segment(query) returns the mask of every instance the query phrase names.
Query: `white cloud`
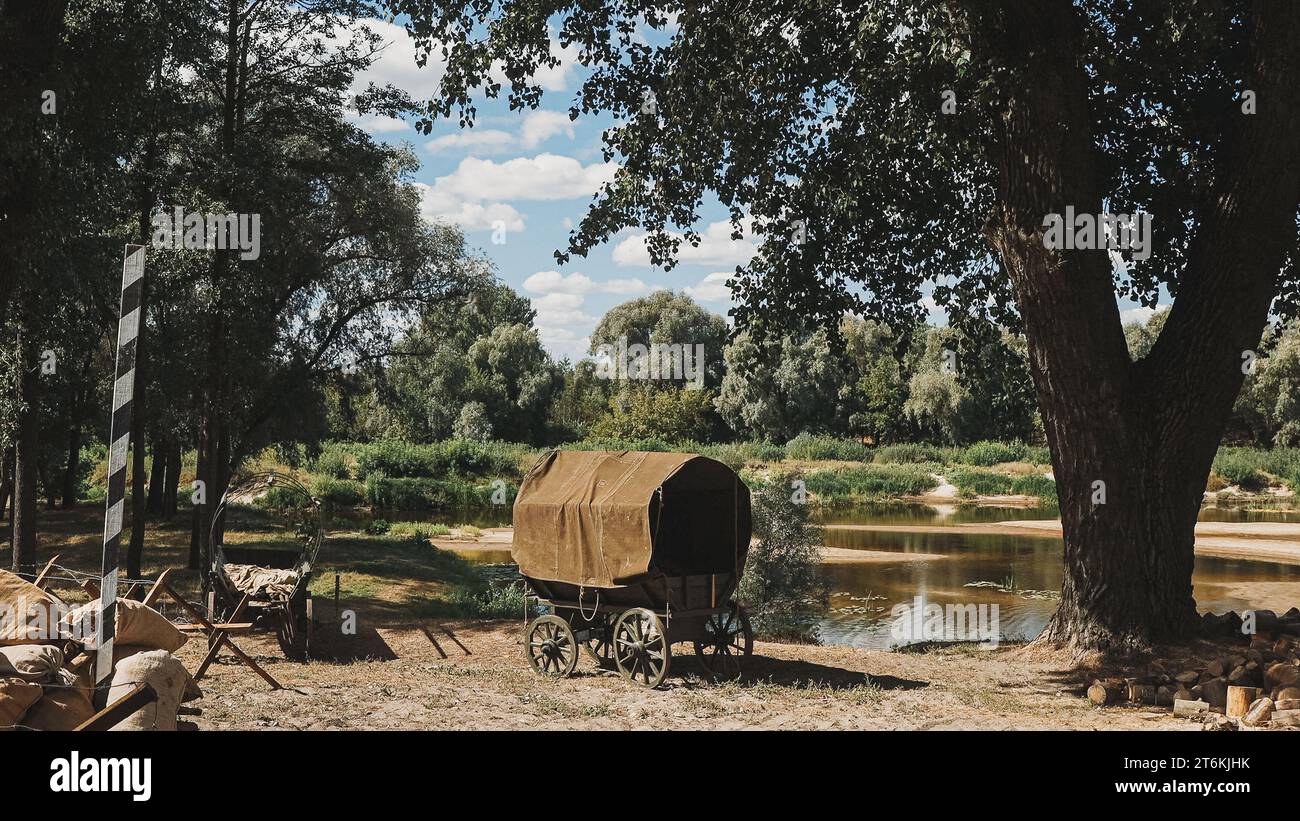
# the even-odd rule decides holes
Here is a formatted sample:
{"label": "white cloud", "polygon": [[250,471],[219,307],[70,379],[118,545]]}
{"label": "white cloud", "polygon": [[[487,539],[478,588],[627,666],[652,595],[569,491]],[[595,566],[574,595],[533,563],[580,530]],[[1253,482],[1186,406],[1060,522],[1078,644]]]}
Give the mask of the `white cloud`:
{"label": "white cloud", "polygon": [[734,275],[730,272],[715,272],[709,274],[695,286],[688,286],[683,289],[686,294],[699,301],[714,302],[730,302],[732,298],[732,292],[726,283]]}
{"label": "white cloud", "polygon": [[536,324],[539,328],[544,327],[553,328],[557,326],[589,326],[597,320],[583,310],[585,299],[581,294],[552,293],[531,299],[531,305],[537,313]]}
{"label": "white cloud", "polygon": [[[698,264],[718,266],[747,264],[757,252],[757,245],[750,239],[732,240],[732,227],[728,219],[709,224],[701,236],[699,246],[692,246],[683,240],[678,252],[678,262],[685,264]],[[646,243],[646,234],[642,233],[630,236],[616,245],[612,252],[613,259],[619,266],[641,266],[648,267],[652,265]],[[745,220],[741,227],[744,232],[751,235],[749,220]]]}
{"label": "white cloud", "polygon": [[[579,63],[578,50],[572,46],[563,47],[552,37],[550,41],[550,55],[560,61],[555,67],[541,67],[533,74],[533,80],[546,91],[563,91],[568,87],[569,75]],[[506,76],[503,62],[497,61],[493,65],[490,73],[493,79],[502,84],[504,92],[510,88],[510,82]]]}
{"label": "white cloud", "polygon": [[524,289],[534,293],[549,294],[577,294],[600,293],[626,295],[645,293],[651,289],[641,279],[610,279],[602,282],[593,280],[582,273],[575,272],[567,275],[552,270],[537,272],[526,279],[523,284]]}
{"label": "white cloud", "polygon": [[514,136],[505,131],[494,129],[475,129],[471,128],[438,137],[426,143],[426,149],[432,153],[437,153],[464,148],[471,154],[499,153],[510,148],[515,142]]}
{"label": "white cloud", "polygon": [[438,221],[457,225],[468,231],[494,229],[498,221],[503,222],[507,231],[518,232],[524,230],[524,220],[522,215],[510,205],[503,203],[480,203],[461,200],[440,191],[435,187],[416,181],[415,185],[421,196],[421,215],[430,222]]}
{"label": "white cloud", "polygon": [[392,85],[406,91],[418,99],[428,99],[436,96],[445,70],[440,51],[435,47],[430,54],[427,64],[423,68],[417,65],[415,45],[404,27],[379,19],[370,18],[358,21],[358,25],[378,34],[384,45],[373,63],[355,77],[352,88],[353,93],[364,90],[373,82],[377,86]]}
{"label": "white cloud", "polygon": [[546,110],[539,110],[528,113],[523,120],[520,132],[520,141],[524,148],[532,149],[554,136],[565,133],[571,140],[575,137],[574,124],[565,113]]}
{"label": "white cloud", "polygon": [[353,114],[348,118],[361,129],[372,135],[398,133],[414,130],[410,124],[400,119],[376,114],[359,115]]}
{"label": "white cloud", "polygon": [[1123,324],[1127,324],[1136,323],[1143,324],[1147,323],[1154,314],[1164,306],[1153,308],[1139,306],[1131,309],[1121,311],[1121,319]]}
{"label": "white cloud", "polygon": [[512,148],[534,149],[551,138],[562,134],[573,140],[575,136],[574,124],[565,113],[546,110],[529,112],[522,120],[517,135],[501,129],[468,129],[455,131],[436,138],[426,143],[426,149],[432,153],[440,153],[464,148],[471,155],[500,154]]}
{"label": "white cloud", "polygon": [[606,182],[612,178],[617,166],[611,164],[595,163],[584,166],[573,158],[546,153],[531,158],[520,157],[502,162],[471,157],[464,158],[450,175],[437,178],[434,188],[460,199],[478,201],[489,199],[499,201],[524,200],[556,200],[590,197]]}
{"label": "white cloud", "polygon": [[440,219],[458,224],[468,230],[491,228],[496,220],[503,220],[508,231],[523,231],[524,217],[508,201],[553,200],[589,197],[614,173],[615,166],[602,164],[582,165],[572,158],[549,154],[541,154],[533,158],[521,157],[502,162],[471,157],[464,158],[452,173],[435,179],[432,185],[416,183],[421,192],[423,214],[429,219]]}
{"label": "white cloud", "polygon": [[586,357],[590,348],[590,337],[579,333],[567,328],[558,328],[538,327],[538,335],[543,345],[551,355],[557,359],[567,357],[573,361],[577,361]]}

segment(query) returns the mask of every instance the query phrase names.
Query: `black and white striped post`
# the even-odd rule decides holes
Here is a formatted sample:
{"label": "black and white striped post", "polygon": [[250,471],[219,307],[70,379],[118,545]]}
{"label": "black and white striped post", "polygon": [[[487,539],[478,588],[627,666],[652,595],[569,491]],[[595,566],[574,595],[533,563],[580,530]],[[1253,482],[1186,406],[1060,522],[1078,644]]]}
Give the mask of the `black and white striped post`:
{"label": "black and white striped post", "polygon": [[145,255],[145,246],[126,245],[121,290],[116,367],[112,404],[106,509],[100,591],[100,614],[96,629],[95,683],[103,682],[112,672],[119,565],[119,547],[122,531],[133,403],[137,341],[140,327]]}

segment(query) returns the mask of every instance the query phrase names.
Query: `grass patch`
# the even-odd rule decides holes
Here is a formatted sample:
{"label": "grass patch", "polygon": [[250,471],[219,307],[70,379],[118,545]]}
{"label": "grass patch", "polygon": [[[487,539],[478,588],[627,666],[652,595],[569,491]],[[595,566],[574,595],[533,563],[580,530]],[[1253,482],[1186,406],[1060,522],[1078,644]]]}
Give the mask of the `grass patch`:
{"label": "grass patch", "polygon": [[906,496],[921,495],[938,485],[932,474],[933,465],[901,465],[883,464],[833,470],[812,471],[803,478],[807,488],[819,504],[847,504]]}

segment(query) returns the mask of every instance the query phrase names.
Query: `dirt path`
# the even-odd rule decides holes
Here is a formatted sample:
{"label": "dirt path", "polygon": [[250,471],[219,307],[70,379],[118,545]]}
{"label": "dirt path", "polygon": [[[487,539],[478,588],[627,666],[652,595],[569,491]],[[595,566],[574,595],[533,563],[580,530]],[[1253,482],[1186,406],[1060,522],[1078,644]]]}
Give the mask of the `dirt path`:
{"label": "dirt path", "polygon": [[[338,650],[361,640],[375,660],[297,664],[283,660],[271,640],[256,635],[239,641],[291,690],[271,691],[249,670],[231,663],[216,664],[202,684],[207,695],[193,704],[203,712],[193,720],[203,729],[637,729],[1143,729],[1200,730],[1200,726],[1160,712],[1126,708],[1099,710],[1071,690],[1091,679],[1058,662],[1026,660],[1019,649],[891,653],[848,648],[756,643],[752,672],[738,684],[712,684],[698,677],[691,649],[679,644],[665,689],[651,692],[628,684],[615,673],[601,672],[584,656],[574,677],[557,681],[540,678],[528,669],[519,646],[519,624],[447,624],[471,655],[466,655],[434,624],[364,630],[359,638],[335,641]],[[192,670],[204,647],[193,641],[179,652]],[[421,627],[427,628],[447,655],[444,659]]]}

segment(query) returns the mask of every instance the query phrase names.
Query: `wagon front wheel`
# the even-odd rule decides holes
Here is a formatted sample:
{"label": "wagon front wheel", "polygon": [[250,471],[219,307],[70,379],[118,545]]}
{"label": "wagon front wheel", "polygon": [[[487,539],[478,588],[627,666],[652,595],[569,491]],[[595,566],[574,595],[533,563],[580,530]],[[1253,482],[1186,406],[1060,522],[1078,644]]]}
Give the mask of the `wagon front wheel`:
{"label": "wagon front wheel", "polygon": [[671,651],[663,622],[655,612],[645,608],[633,608],[621,614],[615,624],[613,633],[615,661],[619,670],[629,681],[648,688],[658,687],[667,675],[671,658]]}
{"label": "wagon front wheel", "polygon": [[741,675],[745,658],[753,653],[753,634],[747,615],[743,607],[736,605],[730,610],[710,616],[704,626],[704,638],[694,642],[697,659],[706,671],[718,680],[735,680]]}
{"label": "wagon front wheel", "polygon": [[563,618],[553,615],[545,615],[532,620],[525,630],[525,654],[532,669],[540,675],[558,678],[570,675],[576,666],[578,655],[577,643],[569,623]]}

